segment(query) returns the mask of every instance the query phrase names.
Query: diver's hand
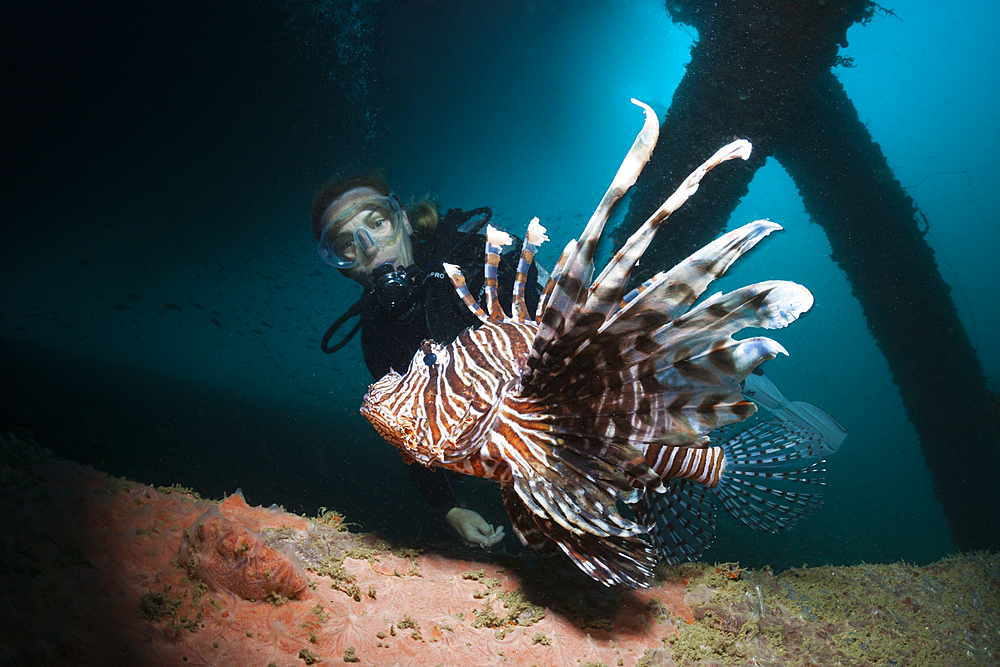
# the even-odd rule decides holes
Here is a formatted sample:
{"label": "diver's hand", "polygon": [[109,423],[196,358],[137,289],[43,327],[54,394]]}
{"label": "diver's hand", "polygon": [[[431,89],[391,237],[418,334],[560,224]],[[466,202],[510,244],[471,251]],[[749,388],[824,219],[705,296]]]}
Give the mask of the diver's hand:
{"label": "diver's hand", "polygon": [[465,542],[472,545],[483,547],[492,547],[501,541],[505,535],[503,525],[495,528],[484,520],[481,515],[474,511],[454,506],[445,516],[446,520]]}

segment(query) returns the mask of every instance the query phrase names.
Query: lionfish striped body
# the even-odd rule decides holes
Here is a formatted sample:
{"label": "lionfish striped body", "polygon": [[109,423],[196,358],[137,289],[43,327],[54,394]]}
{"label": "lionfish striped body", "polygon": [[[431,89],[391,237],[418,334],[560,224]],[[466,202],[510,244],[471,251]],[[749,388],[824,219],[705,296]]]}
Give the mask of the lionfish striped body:
{"label": "lionfish striped body", "polygon": [[[523,542],[541,550],[557,546],[587,573],[604,584],[646,585],[658,555],[674,562],[697,555],[712,538],[711,494],[751,527],[773,530],[787,526],[816,508],[817,495],[773,488],[776,481],[815,483],[820,447],[809,435],[786,425],[752,429],[720,446],[712,443],[710,432],[749,417],[756,407],[741,396],[739,383],[759,364],[786,351],[775,341],[762,337],[735,340],[730,336],[746,327],[782,328],[812,306],[812,294],[794,282],[766,281],[693,304],[712,280],[778,225],[760,220],[725,235],[685,260],[626,294],[626,282],[661,223],[693,193],[706,172],[724,160],[749,157],[750,143],[739,140],[723,148],[694,172],[626,243],[592,284],[594,250],[611,210],[636,179],[657,140],[658,125],[652,109],[636,101],[646,111],[645,125],[579,240],[568,243],[547,284],[533,318],[523,300],[524,281],[538,246],[547,239],[536,217],[528,226],[509,317],[498,304],[496,270],[501,245],[510,243],[509,235],[488,228],[485,311],[473,300],[457,267],[445,266],[460,296],[483,323],[445,346],[426,340],[403,376],[393,370],[370,387],[361,410],[384,438],[414,461],[498,481],[514,528]],[[619,500],[633,508],[635,522],[618,512]],[[653,546],[639,536],[650,533]]]}

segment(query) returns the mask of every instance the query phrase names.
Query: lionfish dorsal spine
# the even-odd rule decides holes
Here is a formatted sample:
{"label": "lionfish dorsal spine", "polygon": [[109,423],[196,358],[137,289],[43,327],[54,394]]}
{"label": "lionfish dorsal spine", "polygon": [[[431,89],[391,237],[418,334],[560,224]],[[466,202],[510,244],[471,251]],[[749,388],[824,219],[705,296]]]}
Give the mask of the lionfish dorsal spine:
{"label": "lionfish dorsal spine", "polygon": [[621,298],[619,305],[615,312],[625,307],[631,302],[656,283],[665,275],[665,272],[658,272],[658,273],[646,280],[627,294]]}
{"label": "lionfish dorsal spine", "polygon": [[748,140],[741,139],[730,143],[719,150],[687,177],[677,189],[643,224],[626,242],[607,265],[594,282],[587,301],[581,308],[589,312],[599,312],[607,318],[618,309],[625,286],[632,271],[653,239],[663,222],[696,192],[701,180],[709,171],[723,162],[735,158],[748,159],[753,148]]}
{"label": "lionfish dorsal spine", "polygon": [[736,260],[751,249],[761,240],[773,231],[782,230],[781,226],[768,220],[758,220],[731,231],[689,256],[668,271],[659,272],[623,297],[618,308],[610,315],[603,326],[606,327],[621,317],[627,317],[630,308],[643,306],[643,301],[638,298],[650,289],[654,292],[643,297],[656,301],[658,311],[671,320],[680,315],[697,300],[712,281],[722,276]]}
{"label": "lionfish dorsal spine", "polygon": [[512,301],[512,316],[519,322],[531,321],[531,316],[528,312],[524,297],[525,287],[530,269],[534,261],[535,254],[542,243],[550,239],[545,235],[546,230],[540,223],[538,217],[534,217],[529,223],[522,247],[513,288]]}
{"label": "lionfish dorsal spine", "polygon": [[468,308],[480,321],[484,322],[488,321],[488,317],[486,313],[480,306],[469,290],[467,283],[459,267],[455,265],[447,263],[442,264],[446,274],[451,281],[458,295]]}
{"label": "lionfish dorsal spine", "polygon": [[585,299],[593,272],[593,259],[597,244],[612,210],[626,192],[635,182],[649,158],[658,138],[659,126],[655,112],[647,105],[632,98],[633,103],[642,108],[645,114],[644,124],[597,208],[591,217],[579,239],[567,246],[555,268],[538,309],[540,328],[529,359],[529,369],[537,366],[550,342],[572,327]]}
{"label": "lionfish dorsal spine", "polygon": [[499,300],[498,291],[498,268],[500,260],[501,246],[510,245],[513,241],[510,235],[490,225],[487,225],[486,260],[484,265],[485,283],[486,313],[490,321],[503,321],[506,317]]}

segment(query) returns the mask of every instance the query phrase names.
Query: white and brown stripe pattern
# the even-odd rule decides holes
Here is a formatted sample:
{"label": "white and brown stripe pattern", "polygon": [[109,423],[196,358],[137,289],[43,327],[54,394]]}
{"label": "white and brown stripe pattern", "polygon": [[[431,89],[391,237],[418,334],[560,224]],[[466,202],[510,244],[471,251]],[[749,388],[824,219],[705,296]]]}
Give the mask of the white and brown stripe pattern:
{"label": "white and brown stripe pattern", "polygon": [[[612,209],[636,179],[657,140],[658,126],[653,110],[637,102],[645,111],[645,124],[579,240],[568,243],[547,284],[533,319],[523,304],[524,281],[545,231],[535,218],[529,225],[516,278],[511,316],[502,312],[497,295],[497,266],[501,246],[511,239],[491,226],[487,231],[485,309],[470,295],[458,267],[444,266],[459,295],[482,323],[446,346],[426,341],[403,376],[392,372],[371,386],[361,411],[386,439],[422,465],[444,467],[499,482],[514,528],[523,541],[534,546],[556,545],[593,578],[605,584],[645,585],[657,558],[654,549],[638,536],[652,529],[654,536],[664,530],[657,520],[692,503],[657,504],[657,494],[666,498],[671,483],[717,489],[724,486],[731,458],[721,447],[709,446],[711,431],[752,415],[755,406],[740,396],[739,383],[753,368],[785,350],[769,338],[732,339],[744,327],[782,328],[811,306],[812,296],[802,286],[774,280],[694,303],[710,283],[767,234],[781,227],[766,221],[754,222],[730,233],[626,295],[627,280],[661,223],[695,191],[706,172],[727,159],[748,157],[749,142],[732,142],[698,168],[622,248],[592,284],[594,251]],[[618,502],[634,505],[645,520],[636,523],[619,514]]]}
{"label": "white and brown stripe pattern", "polygon": [[664,446],[653,444],[646,449],[646,462],[660,480],[669,479],[688,479],[709,488],[717,486],[726,466],[726,456],[722,447],[716,446],[700,448]]}

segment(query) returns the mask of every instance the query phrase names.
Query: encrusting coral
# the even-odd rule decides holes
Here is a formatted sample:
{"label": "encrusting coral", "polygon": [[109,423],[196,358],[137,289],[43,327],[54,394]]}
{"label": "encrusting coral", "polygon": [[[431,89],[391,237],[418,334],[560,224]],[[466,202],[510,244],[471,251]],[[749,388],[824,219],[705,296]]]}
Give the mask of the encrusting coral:
{"label": "encrusting coral", "polygon": [[496,561],[469,555],[396,550],[375,536],[347,533],[338,514],[308,520],[276,508],[250,507],[238,493],[217,504],[202,500],[183,488],[155,488],[115,478],[57,457],[30,443],[0,438],[0,541],[7,571],[0,590],[0,664],[293,665],[355,663],[365,665],[593,665],[620,666],[845,664],[956,665],[989,664],[1000,641],[1000,557],[981,554],[957,557],[923,568],[903,565],[791,570],[781,575],[699,564],[668,569],[653,588],[637,591],[602,588],[560,559],[521,555]]}
{"label": "encrusting coral", "polygon": [[[219,506],[212,506],[199,517],[194,524],[183,532],[179,554],[179,561],[193,578],[205,581],[213,591],[233,593],[245,600],[267,600],[273,598],[302,599],[308,584],[305,573],[292,553],[273,548],[265,543],[265,536],[250,529],[240,523],[238,514],[232,511],[233,519],[224,516]],[[245,505],[240,493],[240,501]]]}

